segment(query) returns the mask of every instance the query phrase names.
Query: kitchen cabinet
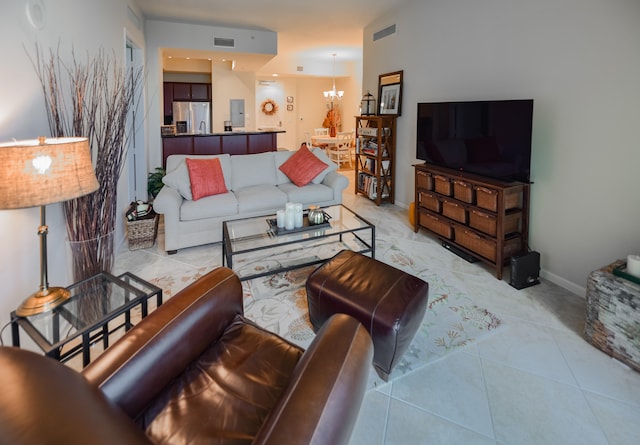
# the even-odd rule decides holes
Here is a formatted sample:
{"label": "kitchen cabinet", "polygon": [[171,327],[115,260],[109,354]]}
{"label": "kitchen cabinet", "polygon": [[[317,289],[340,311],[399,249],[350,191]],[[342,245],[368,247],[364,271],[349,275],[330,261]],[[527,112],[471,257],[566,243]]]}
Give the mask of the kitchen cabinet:
{"label": "kitchen cabinet", "polygon": [[[172,107],[173,101],[173,84],[166,82],[163,85],[163,113],[165,117],[165,124],[170,125],[173,115],[173,111]],[[166,122],[167,118],[169,118],[169,123]]]}
{"label": "kitchen cabinet", "polygon": [[[171,85],[172,89],[172,101],[200,101],[207,102],[211,101],[211,85],[206,83],[193,83],[171,82],[165,82],[165,85]],[[166,99],[165,101],[165,107],[166,105]]]}

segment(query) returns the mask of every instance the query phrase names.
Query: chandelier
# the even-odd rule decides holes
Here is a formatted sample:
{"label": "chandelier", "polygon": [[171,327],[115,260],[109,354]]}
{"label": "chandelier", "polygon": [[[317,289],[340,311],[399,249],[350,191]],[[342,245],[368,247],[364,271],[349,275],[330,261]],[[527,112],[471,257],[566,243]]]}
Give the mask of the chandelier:
{"label": "chandelier", "polygon": [[336,90],[335,81],[335,66],[336,54],[332,54],[333,58],[333,80],[332,89],[328,91],[323,92],[325,98],[333,107],[334,100],[341,100],[345,91],[340,91]]}

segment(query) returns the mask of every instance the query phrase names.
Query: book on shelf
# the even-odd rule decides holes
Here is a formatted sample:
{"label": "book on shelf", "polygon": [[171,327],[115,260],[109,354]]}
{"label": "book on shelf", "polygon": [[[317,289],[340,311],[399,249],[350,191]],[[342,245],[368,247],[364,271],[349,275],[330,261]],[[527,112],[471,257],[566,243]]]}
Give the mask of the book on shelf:
{"label": "book on shelf", "polygon": [[[378,128],[376,127],[362,127],[357,129],[357,134],[360,136],[364,136],[377,137],[378,135]],[[382,128],[383,132],[383,135],[388,136],[391,130],[387,127],[383,127],[385,128]]]}
{"label": "book on shelf", "polygon": [[[367,195],[369,199],[377,199],[378,191],[378,182],[376,177],[369,175],[365,173],[360,173],[358,179],[358,189]],[[389,182],[383,179],[381,183],[382,189],[382,199],[388,198],[389,194]]]}

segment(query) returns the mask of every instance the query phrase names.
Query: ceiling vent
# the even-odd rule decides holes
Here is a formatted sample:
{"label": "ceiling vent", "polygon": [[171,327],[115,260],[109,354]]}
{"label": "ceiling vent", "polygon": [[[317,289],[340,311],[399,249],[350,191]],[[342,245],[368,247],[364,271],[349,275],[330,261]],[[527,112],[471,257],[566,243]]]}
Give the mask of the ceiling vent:
{"label": "ceiling vent", "polygon": [[227,38],[217,37],[214,36],[213,41],[213,45],[216,47],[221,47],[234,48],[235,46],[235,39],[231,38]]}
{"label": "ceiling vent", "polygon": [[374,33],[373,36],[373,41],[376,41],[388,36],[396,33],[396,25],[394,24],[390,26]]}

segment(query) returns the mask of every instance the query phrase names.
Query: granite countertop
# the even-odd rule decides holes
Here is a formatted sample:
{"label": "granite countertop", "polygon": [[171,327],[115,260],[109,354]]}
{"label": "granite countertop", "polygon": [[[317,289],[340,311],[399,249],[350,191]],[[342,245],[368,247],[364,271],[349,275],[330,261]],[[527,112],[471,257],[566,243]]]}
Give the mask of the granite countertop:
{"label": "granite countertop", "polygon": [[241,135],[269,134],[276,133],[284,133],[287,131],[276,129],[271,129],[267,130],[245,131],[229,131],[206,133],[189,133],[167,134],[162,135],[162,137],[195,137],[218,136]]}

